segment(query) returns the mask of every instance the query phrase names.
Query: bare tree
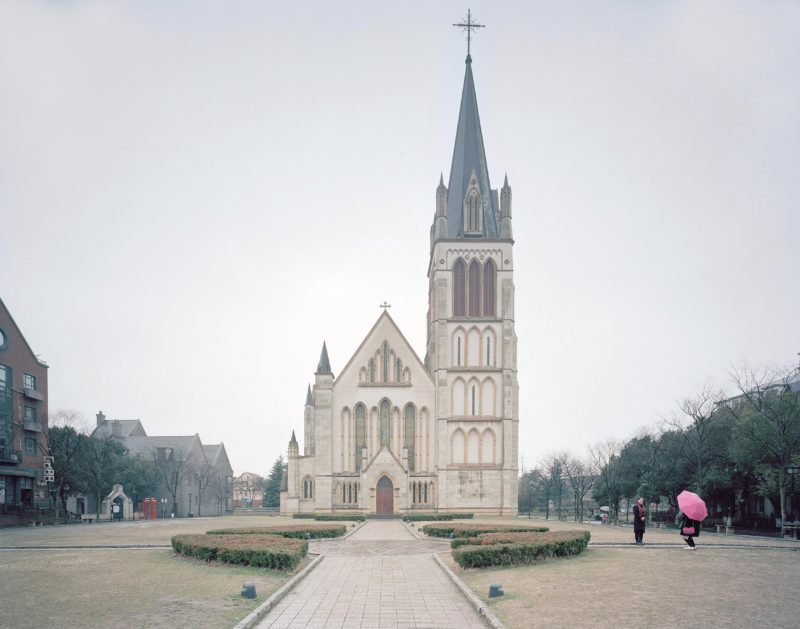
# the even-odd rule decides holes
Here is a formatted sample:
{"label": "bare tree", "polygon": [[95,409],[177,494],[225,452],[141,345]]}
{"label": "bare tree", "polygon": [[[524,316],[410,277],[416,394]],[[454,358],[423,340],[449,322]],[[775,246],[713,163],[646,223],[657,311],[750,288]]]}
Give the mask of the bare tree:
{"label": "bare tree", "polygon": [[797,389],[797,369],[755,368],[746,364],[731,372],[731,378],[741,395],[725,401],[725,405],[736,418],[740,431],[760,453],[762,462],[771,467],[777,480],[780,503],[781,523],[781,533],[785,533],[787,468],[800,456],[800,393]]}
{"label": "bare tree", "polygon": [[191,457],[181,448],[158,447],[153,450],[153,460],[158,472],[159,479],[163,484],[172,499],[172,513],[177,512],[178,494],[183,484],[190,478],[192,467]]}
{"label": "bare tree", "polygon": [[604,499],[608,501],[610,512],[609,516],[616,522],[619,516],[619,503],[622,496],[620,481],[620,454],[622,446],[617,440],[607,440],[596,445],[589,450],[593,473],[597,475],[597,485],[601,492]]}
{"label": "bare tree", "polygon": [[201,517],[202,503],[203,496],[214,479],[214,468],[203,461],[192,465],[190,469],[190,475],[194,485],[197,489],[197,495],[198,499],[197,508],[197,515]]}
{"label": "bare tree", "polygon": [[591,472],[588,465],[583,461],[567,452],[564,452],[559,456],[563,475],[572,491],[575,509],[574,516],[576,521],[583,521],[583,503],[586,495],[590,490],[594,484],[595,477]]}
{"label": "bare tree", "polygon": [[716,427],[719,423],[719,404],[724,397],[721,391],[711,383],[706,383],[698,393],[680,401],[678,405],[680,413],[664,420],[678,438],[677,443],[671,454],[684,461],[693,480],[692,487],[700,495],[705,495],[709,482],[709,475],[712,468],[711,462],[718,456],[721,445]]}
{"label": "bare tree", "polygon": [[541,486],[546,502],[546,519],[549,519],[550,507],[551,500],[557,505],[558,515],[560,520],[561,508],[561,496],[563,487],[561,458],[557,455],[549,455],[542,464],[541,469]]}

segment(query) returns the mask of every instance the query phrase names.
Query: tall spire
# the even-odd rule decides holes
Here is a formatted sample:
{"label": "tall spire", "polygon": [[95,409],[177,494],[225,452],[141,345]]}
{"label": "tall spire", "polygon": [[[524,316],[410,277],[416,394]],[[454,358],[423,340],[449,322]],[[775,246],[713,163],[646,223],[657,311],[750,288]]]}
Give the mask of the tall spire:
{"label": "tall spire", "polygon": [[320,359],[317,367],[316,374],[331,374],[332,372],[329,361],[328,356],[327,350],[325,341],[323,343],[323,347],[321,353]]}
{"label": "tall spire", "polygon": [[[447,238],[498,238],[495,195],[491,189],[471,65],[472,61],[469,55],[466,60],[466,68],[447,196]],[[477,209],[481,219],[465,221],[464,210],[469,203],[468,192],[471,197],[477,194],[480,201]]]}

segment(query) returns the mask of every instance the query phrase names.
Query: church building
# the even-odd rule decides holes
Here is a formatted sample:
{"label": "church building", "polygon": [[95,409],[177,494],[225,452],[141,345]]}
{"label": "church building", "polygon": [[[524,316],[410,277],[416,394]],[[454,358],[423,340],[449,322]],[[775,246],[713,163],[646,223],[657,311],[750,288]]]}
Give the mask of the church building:
{"label": "church building", "polygon": [[471,512],[477,514],[513,515],[517,513],[518,406],[517,341],[514,324],[512,196],[507,177],[500,191],[491,188],[472,73],[472,59],[468,53],[449,183],[441,178],[436,190],[435,213],[430,231],[429,292],[426,356],[421,360],[385,309],[341,372],[335,378],[325,344],[305,402],[302,453],[293,430],[289,444],[287,471],[280,497],[281,513],[356,513],[389,515],[419,512]]}

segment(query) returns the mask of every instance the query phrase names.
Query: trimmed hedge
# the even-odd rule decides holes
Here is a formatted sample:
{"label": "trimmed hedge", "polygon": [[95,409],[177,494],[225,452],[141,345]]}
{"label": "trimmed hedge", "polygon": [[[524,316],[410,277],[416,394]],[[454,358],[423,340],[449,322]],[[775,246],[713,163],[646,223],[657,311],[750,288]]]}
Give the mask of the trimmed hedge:
{"label": "trimmed hedge", "polygon": [[475,537],[486,533],[505,532],[547,532],[550,530],[546,527],[536,527],[519,525],[515,525],[472,523],[455,523],[451,524],[438,524],[426,525],[422,527],[424,534],[434,537],[450,537],[451,533],[454,538],[467,537]]}
{"label": "trimmed hedge", "polygon": [[426,521],[448,521],[460,519],[473,519],[475,513],[433,513],[423,514],[414,513],[402,515],[402,520],[407,522]]}
{"label": "trimmed hedge", "polygon": [[402,520],[406,522],[429,521],[451,521],[454,519],[453,514],[440,513],[435,513],[431,514],[406,514],[402,516]]}
{"label": "trimmed hedge", "polygon": [[589,531],[546,533],[538,534],[529,534],[525,541],[515,541],[511,543],[492,543],[493,539],[512,539],[499,533],[499,537],[487,539],[485,544],[482,540],[470,541],[453,550],[452,554],[455,561],[463,568],[470,568],[503,565],[512,565],[527,564],[548,558],[573,556],[579,554],[587,547],[590,537]]}
{"label": "trimmed hedge", "polygon": [[295,519],[311,519],[319,521],[366,521],[366,516],[362,514],[326,514],[304,513],[296,513],[291,516]]}
{"label": "trimmed hedge", "polygon": [[347,532],[347,527],[343,525],[338,525],[309,523],[301,526],[281,526],[261,527],[234,529],[221,529],[208,531],[207,535],[265,535],[269,534],[286,538],[310,539],[323,538],[330,538],[343,536]]}
{"label": "trimmed hedge", "polygon": [[298,539],[289,539],[276,535],[219,535],[195,534],[193,535],[177,535],[172,538],[172,546],[176,553],[206,561],[217,561],[234,564],[283,570],[293,570],[307,553],[308,547],[307,541]]}
{"label": "trimmed hedge", "polygon": [[450,541],[451,548],[456,548],[468,545],[483,545],[506,544],[522,543],[546,541],[570,541],[575,538],[576,531],[543,532],[535,531],[503,531],[505,532],[487,533],[472,537],[455,538]]}
{"label": "trimmed hedge", "polygon": [[366,516],[362,514],[319,514],[314,516],[314,520],[319,521],[347,521],[362,522],[366,521]]}

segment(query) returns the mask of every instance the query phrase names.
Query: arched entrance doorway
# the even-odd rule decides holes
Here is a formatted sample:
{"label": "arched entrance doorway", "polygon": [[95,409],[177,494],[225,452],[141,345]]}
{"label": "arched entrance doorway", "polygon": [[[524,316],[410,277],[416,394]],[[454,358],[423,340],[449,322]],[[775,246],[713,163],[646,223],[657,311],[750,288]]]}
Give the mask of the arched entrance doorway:
{"label": "arched entrance doorway", "polygon": [[388,477],[384,475],[379,480],[376,487],[376,514],[382,514],[389,515],[393,514],[393,483]]}

